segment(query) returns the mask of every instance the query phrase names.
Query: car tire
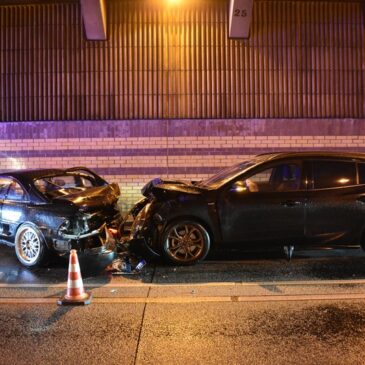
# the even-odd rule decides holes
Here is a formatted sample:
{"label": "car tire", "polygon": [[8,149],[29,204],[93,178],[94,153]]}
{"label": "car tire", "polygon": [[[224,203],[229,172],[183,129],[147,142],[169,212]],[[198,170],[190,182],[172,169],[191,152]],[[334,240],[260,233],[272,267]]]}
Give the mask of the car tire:
{"label": "car tire", "polygon": [[162,253],[166,261],[172,264],[185,266],[194,264],[204,259],[207,255],[210,249],[211,241],[209,233],[201,224],[191,220],[180,220],[182,221],[177,221],[168,225],[163,234],[162,239]]}
{"label": "car tire", "polygon": [[20,226],[17,231],[15,239],[15,249],[16,255],[18,259],[24,266],[29,267],[37,267],[45,264],[48,258],[48,249],[46,246],[43,236],[37,227],[31,224],[25,223]]}

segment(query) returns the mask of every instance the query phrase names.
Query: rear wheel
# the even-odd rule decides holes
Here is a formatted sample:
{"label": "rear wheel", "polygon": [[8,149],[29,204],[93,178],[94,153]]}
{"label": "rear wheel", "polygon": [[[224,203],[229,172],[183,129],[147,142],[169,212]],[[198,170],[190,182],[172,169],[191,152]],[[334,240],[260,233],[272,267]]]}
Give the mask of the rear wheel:
{"label": "rear wheel", "polygon": [[210,236],[206,229],[200,224],[196,222],[188,220],[171,223],[166,229],[163,235],[162,242],[162,249],[164,257],[172,264],[183,265],[190,265],[204,259],[210,250]]}
{"label": "rear wheel", "polygon": [[24,224],[20,226],[16,234],[15,241],[15,249],[18,260],[25,266],[30,267],[34,267],[39,266],[45,263],[48,255],[48,250],[46,246],[42,235],[36,227],[30,224]]}

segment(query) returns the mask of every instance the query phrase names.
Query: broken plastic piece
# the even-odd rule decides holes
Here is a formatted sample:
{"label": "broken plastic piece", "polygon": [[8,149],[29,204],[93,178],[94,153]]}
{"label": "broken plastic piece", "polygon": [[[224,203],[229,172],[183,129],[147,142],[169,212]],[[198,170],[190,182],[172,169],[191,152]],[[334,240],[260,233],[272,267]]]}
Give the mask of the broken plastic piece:
{"label": "broken plastic piece", "polygon": [[137,272],[141,272],[143,268],[146,264],[146,261],[145,260],[141,260],[137,265],[135,268],[136,273]]}
{"label": "broken plastic piece", "polygon": [[121,267],[121,271],[125,273],[130,273],[132,270],[131,264],[129,260],[129,257],[127,256],[125,256],[124,261],[122,261]]}
{"label": "broken plastic piece", "polygon": [[133,275],[140,274],[143,268],[146,264],[146,260],[141,260],[141,261],[137,263],[137,260],[133,255],[130,257],[127,251],[122,253],[118,253],[119,257],[120,258],[113,260],[112,264],[107,267],[106,270],[110,272],[114,275]]}

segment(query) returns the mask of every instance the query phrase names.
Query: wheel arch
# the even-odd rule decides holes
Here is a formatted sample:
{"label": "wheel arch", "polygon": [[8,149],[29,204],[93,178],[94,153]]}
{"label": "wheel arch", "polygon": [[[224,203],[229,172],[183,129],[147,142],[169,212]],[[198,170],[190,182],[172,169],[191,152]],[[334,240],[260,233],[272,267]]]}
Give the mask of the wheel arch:
{"label": "wheel arch", "polygon": [[[14,241],[15,251],[17,257],[20,262],[25,266],[30,268],[37,267],[41,266],[48,262],[49,256],[49,250],[46,242],[47,242],[41,229],[37,225],[32,222],[24,222],[17,227]],[[37,237],[39,244],[37,248],[29,247],[24,251],[20,240],[22,240],[23,234],[31,229]],[[29,256],[28,254],[31,249],[35,255]]]}
{"label": "wheel arch", "polygon": [[16,243],[15,240],[18,232],[23,226],[28,225],[29,225],[38,232],[39,232],[41,238],[47,247],[47,248],[51,249],[52,247],[52,246],[48,241],[45,236],[43,230],[46,230],[46,228],[39,227],[38,225],[33,222],[29,221],[25,221],[18,225],[18,226],[16,229],[14,236],[14,244]]}
{"label": "wheel arch", "polygon": [[164,226],[159,238],[159,242],[160,246],[162,244],[161,239],[162,241],[163,234],[167,227],[171,225],[180,221],[194,221],[202,226],[206,229],[209,235],[211,248],[215,248],[215,236],[212,228],[208,222],[201,218],[193,215],[183,215],[179,216],[176,216],[170,219],[165,222]]}
{"label": "wheel arch", "polygon": [[[169,220],[164,226],[163,230],[161,232],[160,247],[162,255],[169,264],[186,266],[194,264],[205,259],[208,254],[212,249],[213,245],[213,235],[209,226],[205,221],[192,215],[181,215]],[[195,244],[187,237],[188,241],[185,241],[185,237],[178,245],[175,253],[170,250],[170,244],[169,233],[173,229],[180,226],[185,226],[184,231],[187,232],[193,232],[189,230],[192,229],[200,232],[198,238],[200,243]],[[192,251],[189,250],[193,247]],[[185,227],[189,226],[189,228]]]}

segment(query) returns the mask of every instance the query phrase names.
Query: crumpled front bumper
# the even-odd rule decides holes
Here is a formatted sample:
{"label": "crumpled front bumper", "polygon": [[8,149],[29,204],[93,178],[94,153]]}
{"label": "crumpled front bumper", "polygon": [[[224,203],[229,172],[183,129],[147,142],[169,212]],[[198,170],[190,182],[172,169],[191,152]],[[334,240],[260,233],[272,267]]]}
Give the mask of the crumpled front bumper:
{"label": "crumpled front bumper", "polygon": [[115,241],[110,234],[106,223],[103,223],[100,227],[92,231],[80,234],[75,234],[63,232],[59,232],[57,238],[53,239],[53,249],[60,254],[67,253],[71,249],[76,249],[80,253],[82,252],[89,255],[103,255],[107,253],[111,252],[115,250]]}
{"label": "crumpled front bumper", "polygon": [[60,235],[63,239],[68,240],[78,240],[87,238],[99,235],[106,229],[106,223],[104,223],[97,229],[87,233],[81,234],[76,234],[60,233]]}

